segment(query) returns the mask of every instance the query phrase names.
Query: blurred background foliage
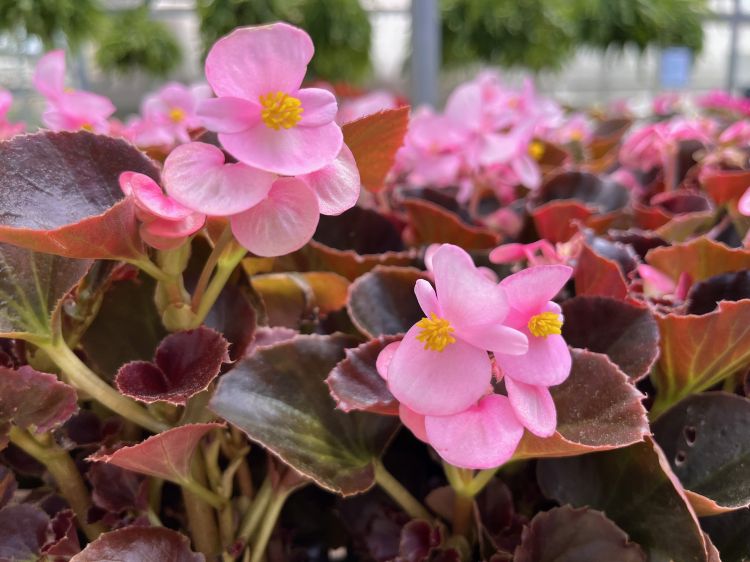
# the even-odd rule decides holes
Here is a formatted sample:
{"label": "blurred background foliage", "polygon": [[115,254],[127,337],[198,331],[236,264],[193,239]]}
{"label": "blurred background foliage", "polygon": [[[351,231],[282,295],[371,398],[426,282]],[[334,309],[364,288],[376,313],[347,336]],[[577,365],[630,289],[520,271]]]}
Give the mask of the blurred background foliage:
{"label": "blurred background foliage", "polygon": [[182,56],[180,45],[168,27],[161,22],[151,19],[148,6],[144,4],[140,7],[115,13],[106,20],[98,34],[96,56],[97,66],[103,71],[123,74],[139,70],[155,76],[165,76],[181,62]]}
{"label": "blurred background foliage", "polygon": [[[699,52],[703,44],[702,24],[708,12],[706,0],[440,0],[442,13],[443,56],[446,66],[482,62],[537,71],[559,69],[581,45],[605,51],[634,46],[642,50],[652,46],[682,45]],[[137,69],[158,76],[168,75],[181,61],[180,44],[166,26],[150,17],[149,0],[137,9],[106,13],[101,7],[107,0],[0,0],[0,30],[38,37],[47,49],[66,44],[74,49],[86,42],[94,42],[98,65],[107,71],[126,72]],[[357,82],[367,77],[371,67],[369,54],[371,31],[368,15],[357,0],[195,0],[204,52],[216,40],[236,27],[283,20],[306,29],[315,43],[317,55],[310,66],[311,77],[332,81]]]}
{"label": "blurred background foliage", "polygon": [[370,58],[369,54],[371,31],[368,15],[357,0],[197,0],[197,7],[204,52],[219,38],[238,26],[282,21],[286,21],[303,28],[309,33],[315,45],[316,52],[309,69],[311,77],[334,81],[344,80],[354,82],[364,79],[370,70]]}

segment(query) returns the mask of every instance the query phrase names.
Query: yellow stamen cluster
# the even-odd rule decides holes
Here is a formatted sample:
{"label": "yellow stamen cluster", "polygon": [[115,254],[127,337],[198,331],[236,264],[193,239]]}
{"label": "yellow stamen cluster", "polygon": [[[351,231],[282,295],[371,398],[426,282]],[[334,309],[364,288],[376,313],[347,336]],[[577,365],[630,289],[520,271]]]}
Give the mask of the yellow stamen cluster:
{"label": "yellow stamen cluster", "polygon": [[543,312],[532,317],[528,323],[528,328],[532,335],[536,337],[546,337],[553,334],[561,335],[561,330],[563,323],[559,314],[552,312]]}
{"label": "yellow stamen cluster", "polygon": [[423,330],[418,334],[416,339],[424,343],[424,349],[441,352],[450,344],[455,343],[456,339],[451,334],[455,331],[448,320],[438,317],[435,313],[431,313],[430,318],[422,318],[416,325]]}
{"label": "yellow stamen cluster", "polygon": [[169,112],[169,117],[174,123],[178,123],[182,122],[185,118],[186,114],[184,110],[178,107],[173,107]]}
{"label": "yellow stamen cluster", "polygon": [[535,140],[530,143],[528,147],[528,153],[533,159],[537,161],[541,159],[545,152],[545,146],[543,142],[537,141]]}
{"label": "yellow stamen cluster", "polygon": [[89,123],[85,123],[81,125],[81,129],[90,132],[94,132],[93,125]]}
{"label": "yellow stamen cluster", "polygon": [[300,100],[280,91],[279,91],[260,96],[260,101],[262,108],[261,117],[266,126],[274,130],[287,129],[294,127],[301,120],[303,111]]}

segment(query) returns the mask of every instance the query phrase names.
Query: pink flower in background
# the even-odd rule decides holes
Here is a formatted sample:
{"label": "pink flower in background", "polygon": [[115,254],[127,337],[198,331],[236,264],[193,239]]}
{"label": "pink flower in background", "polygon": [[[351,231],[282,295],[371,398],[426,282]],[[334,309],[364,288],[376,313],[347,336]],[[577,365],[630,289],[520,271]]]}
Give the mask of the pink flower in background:
{"label": "pink flower in background", "polygon": [[750,116],[750,100],[732,95],[728,92],[720,90],[715,90],[701,97],[696,100],[699,107],[716,110],[733,112],[745,116]]}
{"label": "pink flower in background", "polygon": [[571,257],[565,253],[565,244],[559,244],[555,245],[544,239],[527,244],[513,243],[505,244],[497,247],[490,252],[489,256],[490,262],[500,264],[511,263],[526,260],[530,266],[557,264],[566,264]]}
{"label": "pink flower in background", "polygon": [[452,415],[463,411],[477,402],[490,388],[492,370],[487,350],[509,354],[521,354],[527,350],[526,337],[516,330],[508,328],[503,323],[510,308],[504,290],[488,279],[476,268],[468,254],[459,247],[445,244],[431,257],[436,289],[425,280],[418,280],[414,291],[426,317],[408,330],[392,359],[388,371],[388,384],[393,395],[405,406],[423,415]]}
{"label": "pink flower in background", "polygon": [[119,183],[124,195],[133,197],[136,205],[136,213],[138,218],[142,222],[140,232],[143,239],[150,245],[158,249],[169,249],[180,245],[184,239],[201,229],[205,223],[206,218],[204,214],[194,212],[163,193],[158,184],[150,177],[136,172],[123,172],[119,178]]}
{"label": "pink flower in background", "polygon": [[719,137],[719,141],[723,144],[731,144],[746,145],[750,144],[750,121],[746,120],[741,120],[732,124],[723,131]]}
{"label": "pink flower in background", "polygon": [[377,112],[389,109],[396,109],[399,105],[396,96],[385,90],[375,90],[358,97],[348,99],[340,104],[336,120],[340,124],[344,124]]}
{"label": "pink flower in background", "polygon": [[569,349],[561,334],[563,321],[560,306],[551,301],[572,275],[572,268],[564,265],[541,265],[523,270],[502,280],[499,285],[505,290],[510,308],[505,324],[527,336],[529,349],[523,354],[509,354],[502,351],[494,351],[495,360],[502,373],[509,399],[517,418],[530,431],[536,435],[546,438],[554,433],[556,425],[556,411],[548,387],[560,384],[568,377],[571,367],[571,357]]}
{"label": "pink flower in background", "polygon": [[144,98],[141,108],[142,118],[135,121],[132,125],[132,136],[135,143],[140,146],[172,146],[177,143],[185,143],[190,142],[190,131],[201,127],[201,122],[196,113],[197,106],[200,101],[210,97],[210,89],[206,86],[202,85],[191,87],[175,82],[171,82],[152,94]]}
{"label": "pink flower in background", "polygon": [[205,100],[199,105],[198,113],[205,127],[218,133],[221,144],[229,153],[244,164],[283,175],[298,175],[313,172],[331,164],[341,151],[343,140],[342,131],[336,122],[337,104],[334,94],[326,90],[315,88],[299,89],[314,51],[310,37],[302,30],[284,23],[242,28],[216,42],[208,54],[205,67],[206,77],[217,98]]}
{"label": "pink flower in background", "polygon": [[573,143],[572,142],[585,144],[589,142],[593,133],[593,129],[591,124],[584,114],[576,113],[563,121],[562,123],[557,123],[552,126],[542,126],[539,132],[539,136],[548,140],[554,143],[563,144]]}
{"label": "pink flower in background", "polygon": [[8,139],[21,132],[25,129],[25,124],[21,122],[16,123],[12,123],[7,120],[7,115],[13,100],[11,93],[4,89],[0,89],[0,140]]}
{"label": "pink flower in background", "polygon": [[665,92],[655,97],[652,102],[652,110],[655,115],[664,116],[668,116],[676,113],[679,109],[681,97],[678,93],[672,92]]}
{"label": "pink flower in background", "polygon": [[[442,416],[428,416],[415,412],[403,403],[399,404],[399,416],[403,424],[419,439],[431,445],[443,459],[455,466],[474,469],[493,468],[503,464],[512,457],[523,434],[523,427],[516,417],[507,397],[492,393],[487,393],[462,411],[452,415]],[[376,367],[379,374],[387,381],[391,362],[402,342],[395,342],[383,349],[377,359]]]}
{"label": "pink flower in background", "polygon": [[89,92],[66,89],[64,85],[65,73],[65,54],[63,50],[56,50],[46,54],[38,61],[33,78],[34,87],[46,98],[47,104],[46,109],[42,116],[43,123],[52,130],[65,130],[74,131],[82,129],[104,134],[108,129],[107,119],[115,112],[115,107],[108,98]]}
{"label": "pink flower in background", "polygon": [[467,137],[467,132],[446,117],[433,114],[430,110],[425,109],[420,111],[411,118],[408,131],[404,141],[404,146],[398,151],[396,169],[407,171],[409,184],[416,186],[448,187],[457,185],[463,162],[463,152]]}
{"label": "pink flower in background", "polygon": [[233,232],[239,243],[258,256],[278,256],[297,250],[310,240],[317,226],[320,214],[339,214],[357,203],[360,187],[359,173],[351,151],[344,145],[336,158],[326,166],[311,173],[294,177],[283,177],[240,163],[226,163],[224,153],[216,146],[194,142],[175,148],[166,159],[163,172],[165,187],[170,196],[192,210],[210,215],[229,217]]}

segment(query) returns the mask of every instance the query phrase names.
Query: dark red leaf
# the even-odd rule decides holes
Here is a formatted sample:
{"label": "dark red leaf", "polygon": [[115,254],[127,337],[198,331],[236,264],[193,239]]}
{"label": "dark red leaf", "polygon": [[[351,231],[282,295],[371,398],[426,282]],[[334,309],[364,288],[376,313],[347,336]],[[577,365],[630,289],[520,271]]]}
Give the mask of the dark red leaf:
{"label": "dark red leaf", "polygon": [[605,297],[580,296],[565,301],[562,306],[564,315],[563,336],[568,345],[607,355],[624,372],[636,381],[647,375],[658,356],[659,331],[656,321],[648,308]]}
{"label": "dark red leaf", "polygon": [[413,238],[412,242],[416,245],[423,245],[435,243],[449,243],[457,245],[467,250],[480,249],[492,249],[500,243],[500,236],[489,229],[466,224],[455,214],[434,203],[418,199],[406,199],[403,204],[409,217],[410,228]]}
{"label": "dark red leaf", "polygon": [[597,255],[586,243],[580,253],[574,276],[576,292],[577,295],[587,295],[611,297],[615,299],[624,300],[628,293],[628,286],[621,270],[616,261]]}
{"label": "dark red leaf", "polygon": [[0,240],[37,251],[77,258],[137,258],[143,255],[132,201],[124,197],[117,180],[122,171],[140,172],[157,179],[158,171],[148,158],[124,140],[81,132],[44,132],[16,137],[0,144],[0,164],[4,172],[0,177],[0,208],[2,216]]}
{"label": "dark red leaf", "polygon": [[646,562],[646,555],[640,547],[629,540],[628,536],[601,512],[585,508],[575,509],[569,506],[564,506],[545,512],[538,513],[524,530],[521,544],[514,552],[514,562],[558,562],[564,560],[579,562]]}
{"label": "dark red leaf", "polygon": [[49,520],[48,515],[38,508],[27,504],[20,504],[6,507],[0,511],[0,560],[13,562],[18,561],[31,561],[38,560],[41,548],[45,541]]}
{"label": "dark red leaf", "polygon": [[394,162],[396,153],[401,146],[408,127],[410,109],[407,105],[396,109],[384,110],[345,124],[342,128],[344,135],[344,141],[354,156],[359,172],[362,185],[370,191],[380,191],[384,186],[384,181]]}
{"label": "dark red leaf", "polygon": [[162,341],[156,351],[153,363],[139,361],[126,364],[118,372],[115,381],[117,387],[122,394],[143,402],[150,403],[162,401],[177,405],[184,405],[190,397],[206,389],[220,371],[222,364],[229,361],[228,344],[221,334],[205,326],[192,330],[171,334]]}
{"label": "dark red leaf", "polygon": [[379,354],[385,346],[400,339],[392,336],[377,338],[361,345],[354,349],[345,349],[346,357],[338,363],[328,376],[326,380],[332,395],[340,409],[346,412],[354,410],[359,410],[388,415],[398,415],[398,403],[389,391],[386,383],[376,370],[376,361]]}
{"label": "dark red leaf", "polygon": [[701,175],[701,180],[705,189],[714,201],[718,204],[722,204],[738,200],[750,186],[750,171],[746,170],[721,170],[717,169]]}
{"label": "dark red leaf", "polygon": [[13,472],[8,468],[0,464],[0,509],[2,509],[11,499],[17,488],[17,484]]}
{"label": "dark red leaf", "polygon": [[424,316],[415,296],[414,287],[417,280],[426,278],[425,274],[414,268],[379,266],[372,271],[360,277],[350,287],[347,308],[352,321],[362,333],[372,338],[384,335],[394,335],[404,333]]}
{"label": "dark red leaf", "polygon": [[579,231],[579,223],[584,224],[588,218],[594,214],[594,210],[582,203],[574,200],[563,200],[561,201],[552,201],[534,209],[531,214],[535,226],[540,238],[545,239],[553,243],[566,242]]}
{"label": "dark red leaf", "polygon": [[750,250],[739,248],[733,249],[705,237],[701,237],[686,243],[665,247],[656,248],[648,252],[646,259],[648,263],[668,275],[676,282],[682,273],[688,273],[694,282],[702,281],[715,275],[730,272],[750,269]]}
{"label": "dark red leaf", "polygon": [[87,471],[86,476],[92,486],[92,501],[98,507],[108,512],[117,513],[127,510],[141,510],[147,508],[147,479],[142,475],[119,467],[113,464],[103,463],[93,463]]}
{"label": "dark red leaf", "polygon": [[190,465],[194,452],[200,441],[207,433],[224,425],[217,423],[200,423],[180,426],[153,436],[138,444],[121,448],[109,454],[102,452],[96,453],[87,459],[92,462],[105,462],[138,473],[174,481],[179,483],[188,479],[190,475]]}
{"label": "dark red leaf", "polygon": [[49,536],[47,541],[41,549],[42,553],[48,557],[48,560],[58,562],[67,560],[72,556],[80,552],[81,549],[75,523],[75,515],[72,510],[67,509],[57,513],[50,522],[49,529]]}
{"label": "dark red leaf", "polygon": [[229,353],[231,360],[235,361],[244,356],[253,340],[257,322],[257,312],[252,300],[250,288],[229,284],[222,291],[219,298],[205,320],[205,325],[221,333],[230,344]]}
{"label": "dark red leaf", "polygon": [[161,527],[128,527],[101,535],[97,540],[89,544],[82,552],[71,558],[70,562],[144,562],[148,561],[171,562],[205,562],[204,556],[191,551],[189,539],[180,533]]}

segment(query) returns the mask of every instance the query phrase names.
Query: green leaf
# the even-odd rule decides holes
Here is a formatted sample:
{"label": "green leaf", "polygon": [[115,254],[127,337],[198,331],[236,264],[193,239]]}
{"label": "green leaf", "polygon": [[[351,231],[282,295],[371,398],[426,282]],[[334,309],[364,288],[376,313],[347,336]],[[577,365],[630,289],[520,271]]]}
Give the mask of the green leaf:
{"label": "green leaf", "polygon": [[691,492],[688,497],[699,515],[708,515],[750,506],[750,434],[747,430],[750,425],[750,400],[740,396],[719,392],[712,392],[691,396],[681,401],[662,415],[653,426],[655,440],[661,447],[673,470],[685,488]]}
{"label": "green leaf", "polygon": [[396,418],[358,412],[346,414],[337,409],[324,380],[344,355],[345,348],[355,343],[351,338],[335,336],[299,336],[289,341],[258,349],[252,356],[238,363],[234,369],[221,378],[210,404],[211,410],[242,430],[253,440],[263,445],[291,467],[329,490],[345,495],[355,494],[369,489],[374,483],[373,462],[378,459],[398,427]]}
{"label": "green leaf", "polygon": [[92,264],[90,260],[76,260],[49,254],[42,254],[7,244],[0,243],[0,336],[5,337],[32,340],[49,339],[52,334],[50,318],[61,300],[84,276]]}
{"label": "green leaf", "polygon": [[538,465],[538,479],[544,494],[560,503],[581,507],[585,506],[605,512],[607,516],[647,551],[649,562],[707,562],[707,547],[697,520],[686,499],[683,490],[660,449],[651,439],[647,437],[646,442],[615,450],[562,459],[541,460]]}

